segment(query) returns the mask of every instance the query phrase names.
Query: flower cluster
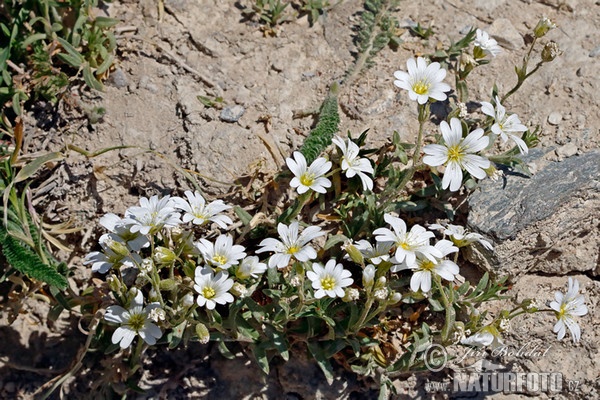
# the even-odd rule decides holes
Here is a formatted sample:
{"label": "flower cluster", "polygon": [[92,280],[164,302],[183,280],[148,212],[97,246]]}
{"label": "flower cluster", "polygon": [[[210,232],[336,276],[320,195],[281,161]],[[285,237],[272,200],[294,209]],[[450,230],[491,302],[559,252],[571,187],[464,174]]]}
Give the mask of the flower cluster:
{"label": "flower cluster", "polygon": [[[268,364],[267,351],[276,350],[285,357],[291,345],[290,333],[302,340],[320,364],[325,366],[331,350],[352,346],[352,354],[367,352],[369,356],[354,357],[353,369],[369,372],[382,367],[389,369],[401,354],[385,355],[379,346],[379,335],[402,319],[401,347],[413,353],[402,359],[413,360],[436,334],[443,345],[500,346],[515,316],[538,311],[552,313],[557,318],[553,330],[560,341],[569,330],[575,343],[582,337],[577,320],[588,312],[578,281],[569,277],[566,293],[558,292],[546,308],[527,299],[511,311],[503,310],[495,317],[476,311],[483,302],[499,298],[507,287],[503,278],[496,279],[484,274],[475,286],[460,274],[460,250],[477,243],[490,252],[494,247],[485,237],[462,226],[444,222],[420,225],[398,213],[410,202],[400,198],[406,195],[435,196],[438,202],[446,201],[440,190],[458,191],[469,178],[480,179],[495,175],[494,163],[527,152],[532,140],[526,126],[502,104],[512,92],[502,97],[493,93],[491,102],[481,101],[481,116],[472,119],[461,96],[447,119],[439,123],[439,133],[433,141],[423,136],[430,116],[429,102],[447,100],[451,86],[443,82],[447,73],[442,64],[419,57],[407,61],[407,72],[395,71],[395,85],[408,91],[409,98],[417,102],[419,125],[416,143],[402,143],[395,132],[391,145],[378,150],[361,148],[367,133],[356,140],[330,135],[332,148],[309,163],[299,150],[285,161],[291,173],[290,189],[275,205],[266,203],[266,217],[258,223],[237,206],[233,211],[242,218],[243,228],[231,219],[231,206],[218,199],[209,203],[200,192],[184,191],[184,197],[173,196],[141,198],[139,204],[126,210],[122,218],[109,212],[99,222],[108,231],[99,238],[100,250],[89,253],[83,262],[97,273],[106,274],[112,302],[105,310],[104,321],[117,326],[111,334],[113,346],[128,350],[138,335],[136,353],[160,341],[173,346],[190,339],[205,343],[211,340],[251,343],[249,347],[264,368]],[[485,64],[501,52],[497,42],[484,31],[472,29],[458,49],[474,43],[472,55],[465,54],[467,68],[457,67],[457,88],[473,66]],[[486,155],[498,138],[504,143],[510,139],[516,146],[502,155]],[[417,194],[407,183],[417,175],[429,186]],[[420,318],[421,313],[446,313],[441,327],[437,318]],[[547,20],[537,27],[536,37],[541,37],[553,25]],[[404,306],[415,309],[405,322]],[[340,184],[344,176],[350,182],[347,187]],[[402,313],[389,309],[396,304]],[[377,153],[377,162],[367,156]],[[317,342],[328,342],[326,350]],[[412,161],[406,154],[412,148]]]}
{"label": "flower cluster", "polygon": [[[474,178],[483,179],[487,176],[487,172],[492,170],[491,162],[481,153],[490,147],[498,136],[505,142],[510,138],[515,142],[521,154],[528,154],[528,147],[524,140],[517,134],[525,133],[529,129],[523,125],[516,114],[507,115],[505,108],[496,95],[494,105],[488,102],[482,101],[482,113],[492,118],[488,129],[477,128],[470,132],[464,132],[463,124],[459,118],[451,118],[450,122],[442,121],[439,128],[443,139],[440,143],[426,145],[423,149],[424,153],[423,163],[432,167],[445,167],[442,183],[443,188],[454,192],[459,190],[463,182],[463,171],[467,172]],[[446,74],[437,62],[429,64],[420,56],[416,61],[411,58],[407,63],[408,72],[397,71],[393,74],[397,79],[394,84],[403,89],[408,90],[410,98],[423,105],[431,99],[441,101],[446,100],[446,92],[450,90],[450,86],[442,82]],[[488,34],[478,29],[475,43],[476,49],[495,56],[500,50],[495,40],[489,38]]]}

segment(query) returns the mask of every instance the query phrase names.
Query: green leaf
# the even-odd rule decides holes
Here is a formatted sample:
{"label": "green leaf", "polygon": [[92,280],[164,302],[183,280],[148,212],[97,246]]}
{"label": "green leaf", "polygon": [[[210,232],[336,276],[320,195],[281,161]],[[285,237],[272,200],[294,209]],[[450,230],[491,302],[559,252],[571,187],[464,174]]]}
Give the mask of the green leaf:
{"label": "green leaf", "polygon": [[57,36],[57,40],[61,45],[66,52],[72,57],[80,60],[80,64],[84,62],[86,60],[85,59],[81,53],[66,40],[62,38],[58,37]]}
{"label": "green leaf", "polygon": [[310,352],[323,372],[328,383],[330,386],[333,382],[334,376],[334,372],[331,364],[323,349],[318,342],[314,341],[308,341],[308,348]]}
{"label": "green leaf", "polygon": [[62,289],[67,288],[67,279],[61,275],[53,268],[42,261],[38,255],[33,252],[30,247],[23,244],[11,236],[2,224],[0,227],[0,244],[2,252],[7,261],[13,268],[30,277]]}
{"label": "green leaf", "polygon": [[46,34],[44,33],[38,33],[30,36],[24,40],[21,44],[22,48],[26,49],[27,47],[28,46],[36,41],[46,39]]}
{"label": "green leaf", "polygon": [[264,373],[268,375],[270,370],[269,362],[264,344],[262,343],[258,345],[254,345],[250,346],[252,353],[261,369],[262,369]]}
{"label": "green leaf", "polygon": [[479,282],[475,289],[474,294],[478,294],[482,292],[483,292],[487,285],[489,280],[489,276],[488,272],[485,272],[483,276]]}
{"label": "green leaf", "polygon": [[75,68],[79,68],[81,65],[83,61],[79,57],[75,57],[71,55],[63,53],[59,53],[61,54],[57,54],[57,57],[64,62],[71,66]]}
{"label": "green leaf", "polygon": [[250,222],[252,219],[252,215],[250,214],[245,210],[239,206],[234,206],[233,210],[243,224],[244,226],[248,226]]}
{"label": "green leaf", "polygon": [[116,25],[121,21],[119,20],[114,18],[104,17],[98,16],[94,21],[94,25],[100,28],[109,28]]}
{"label": "green leaf", "polygon": [[187,321],[183,321],[182,323],[173,328],[172,332],[170,332],[168,336],[169,344],[169,349],[173,349],[177,347],[181,341],[186,327],[187,325]]}
{"label": "green leaf", "polygon": [[[229,359],[234,359],[235,355],[228,349],[225,343],[221,340],[219,340],[218,343],[218,349],[221,354],[222,355],[226,358]],[[213,340],[213,336],[211,333],[211,340]]]}
{"label": "green leaf", "polygon": [[84,65],[83,63],[83,74],[84,80],[89,87],[96,90],[100,91],[103,89],[103,85],[96,78],[92,72],[91,68],[89,64],[85,63]]}
{"label": "green leaf", "polygon": [[102,63],[97,69],[95,73],[96,75],[100,75],[104,73],[113,65],[114,61],[114,57],[110,54]]}
{"label": "green leaf", "polygon": [[24,166],[19,172],[14,179],[15,183],[23,181],[28,179],[36,173],[40,167],[49,162],[53,162],[58,161],[64,159],[64,155],[59,152],[52,152],[39,157]]}

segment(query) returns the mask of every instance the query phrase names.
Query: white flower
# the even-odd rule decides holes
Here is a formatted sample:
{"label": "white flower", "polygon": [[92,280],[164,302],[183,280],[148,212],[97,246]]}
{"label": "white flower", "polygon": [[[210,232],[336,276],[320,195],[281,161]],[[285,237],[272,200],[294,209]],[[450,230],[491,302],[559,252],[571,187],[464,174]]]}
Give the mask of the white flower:
{"label": "white flower", "polygon": [[201,239],[196,244],[197,249],[201,252],[205,262],[214,267],[219,268],[226,269],[235,264],[246,255],[244,246],[238,245],[233,245],[233,240],[231,236],[227,235],[220,235],[216,240],[214,244],[206,239]]}
{"label": "white flower", "polygon": [[195,271],[195,283],[194,288],[199,294],[197,300],[197,304],[200,306],[206,306],[207,309],[212,310],[216,307],[216,304],[224,304],[233,302],[234,298],[229,292],[235,282],[228,278],[227,272],[222,271],[214,275],[213,269],[197,267]]}
{"label": "white flower", "polygon": [[267,265],[259,262],[259,258],[256,256],[250,256],[243,259],[240,264],[236,272],[236,277],[240,279],[254,278],[258,278],[258,276],[266,271]]}
{"label": "white flower", "polygon": [[343,298],[345,294],[344,288],[351,285],[354,281],[351,277],[351,272],[343,268],[342,264],[336,264],[336,260],[332,259],[326,263],[325,267],[318,263],[313,263],[312,271],[307,271],[307,277],[312,282],[312,286],[315,291],[314,296],[318,299],[327,296],[334,298],[337,297]]}
{"label": "white flower", "polygon": [[367,240],[362,239],[355,243],[356,250],[357,248],[365,259],[369,260],[372,264],[377,265],[384,261],[389,261],[390,257],[389,253],[394,243],[390,241],[391,242],[377,242],[375,247]]}
{"label": "white flower", "polygon": [[462,339],[461,344],[478,347],[492,346],[492,348],[496,348],[502,345],[503,343],[502,339],[500,334],[494,326],[486,326],[479,331],[473,335]]}
{"label": "white flower", "polygon": [[489,143],[489,137],[483,136],[484,131],[479,128],[470,133],[466,138],[462,139],[462,128],[460,120],[452,118],[449,125],[444,121],[441,122],[440,127],[444,140],[444,145],[436,144],[430,144],[425,146],[423,150],[426,155],[423,159],[424,163],[431,166],[438,166],[446,164],[446,169],[443,176],[442,185],[444,189],[450,187],[450,191],[457,191],[461,186],[463,177],[462,170],[464,168],[475,178],[482,179],[486,177],[485,169],[489,168],[490,164],[489,160],[481,156],[473,154],[486,148]]}
{"label": "white flower", "polygon": [[233,222],[229,216],[219,214],[222,212],[232,207],[227,205],[221,200],[216,200],[208,204],[206,202],[202,195],[197,191],[193,193],[191,191],[187,191],[184,193],[188,200],[187,201],[179,197],[175,197],[172,199],[174,206],[185,212],[182,218],[183,222],[186,223],[192,221],[193,224],[201,226],[205,224],[209,221],[213,222],[223,229],[226,229],[228,224],[232,224]]}
{"label": "white flower", "polygon": [[140,200],[140,206],[131,207],[126,211],[124,223],[130,225],[130,231],[134,233],[138,232],[143,235],[159,230],[164,227],[173,227],[178,226],[181,222],[179,214],[173,206],[170,196],[166,196],[160,200],[156,194],[149,199],[142,197]]}
{"label": "white flower", "polygon": [[279,268],[285,268],[289,263],[292,257],[301,262],[304,262],[316,258],[317,254],[315,250],[310,246],[307,243],[316,238],[325,234],[319,227],[314,226],[310,226],[304,229],[299,236],[299,225],[297,221],[293,221],[289,226],[279,222],[277,229],[282,241],[272,238],[264,239],[259,245],[263,247],[256,251],[256,253],[271,251],[276,252],[270,258],[268,264],[270,268],[277,266]]}
{"label": "white flower", "polygon": [[109,306],[103,318],[109,322],[120,324],[113,334],[111,340],[113,344],[119,343],[122,349],[129,347],[137,334],[149,345],[154,345],[157,339],[161,337],[162,333],[159,327],[153,323],[149,315],[152,311],[161,305],[157,302],[151,303],[143,308],[144,301],[142,292],[138,290],[128,310],[118,305]]}
{"label": "white flower", "polygon": [[99,219],[99,223],[112,233],[101,235],[99,242],[101,243],[105,242],[109,239],[121,241],[127,245],[132,251],[137,252],[144,248],[149,246],[150,242],[148,238],[139,232],[130,232],[131,224],[128,224],[126,220],[122,219],[113,213],[108,213]]}
{"label": "white flower", "polygon": [[492,244],[488,241],[480,234],[474,232],[470,232],[466,230],[463,226],[454,225],[450,224],[443,225],[437,224],[431,224],[428,229],[437,230],[441,230],[443,234],[449,236],[453,243],[458,247],[464,247],[470,245],[471,243],[478,242],[484,247],[489,250],[493,250]]}
{"label": "white flower", "polygon": [[373,174],[374,170],[371,164],[367,158],[358,158],[359,150],[358,145],[348,138],[347,144],[338,136],[337,136],[331,140],[335,145],[339,147],[342,152],[342,159],[341,168],[345,173],[347,178],[351,178],[358,175],[362,182],[363,190],[373,190],[373,180],[365,173]]}
{"label": "white flower", "polygon": [[490,38],[489,34],[481,29],[476,29],[476,38],[474,42],[474,45],[479,48],[486,54],[490,55],[494,57],[502,51],[501,47],[500,47],[495,39]]}
{"label": "white flower", "polygon": [[557,333],[557,339],[560,340],[564,338],[567,327],[571,333],[574,343],[577,343],[580,339],[581,333],[579,325],[575,322],[574,317],[586,315],[588,311],[587,307],[584,303],[584,296],[579,294],[579,282],[575,279],[568,277],[568,289],[566,294],[559,292],[555,292],[555,300],[550,303],[550,307],[556,312],[556,316],[558,320],[553,329],[553,332]]}
{"label": "white flower", "polygon": [[297,189],[298,193],[302,194],[310,190],[320,193],[326,193],[326,188],[331,187],[331,181],[323,176],[331,169],[332,163],[321,157],[315,160],[308,168],[306,160],[303,154],[297,151],[293,153],[293,158],[286,158],[286,163],[294,175],[294,178],[290,181],[290,186]]}
{"label": "white flower", "polygon": [[396,79],[393,84],[398,87],[409,91],[409,96],[411,100],[416,100],[420,104],[425,104],[431,98],[440,101],[444,101],[447,97],[444,92],[450,91],[451,87],[447,84],[442,82],[446,75],[446,70],[440,68],[439,62],[434,62],[428,65],[424,58],[420,57],[415,60],[410,58],[407,62],[408,73],[403,71],[395,71],[394,75]]}
{"label": "white flower", "polygon": [[422,292],[427,293],[431,289],[432,275],[435,274],[448,281],[454,281],[455,277],[459,272],[459,267],[453,261],[442,259],[449,254],[458,251],[457,247],[453,246],[452,242],[445,240],[441,240],[436,243],[435,248],[441,256],[431,259],[418,254],[415,263],[410,265],[405,262],[398,265],[394,265],[391,269],[392,272],[397,272],[404,269],[409,269],[413,270],[413,274],[411,278],[410,285],[412,291],[417,292],[420,288]]}
{"label": "white flower", "polygon": [[501,137],[503,142],[507,141],[509,136],[517,145],[521,154],[528,154],[528,148],[526,144],[519,135],[513,134],[527,131],[527,127],[523,125],[516,114],[506,115],[506,109],[500,102],[498,96],[496,96],[495,99],[496,108],[490,102],[481,102],[482,106],[482,112],[486,115],[493,117],[495,121],[491,129],[492,133]]}
{"label": "white flower", "polygon": [[100,252],[95,251],[87,254],[83,262],[84,265],[92,264],[92,271],[104,274],[112,268],[117,268],[121,266],[129,267],[133,267],[142,263],[142,258],[136,253],[131,253],[128,251],[126,253],[114,251],[109,245],[111,244],[122,245],[124,249],[129,250],[119,242],[109,240],[101,244],[103,250]]}
{"label": "white flower", "polygon": [[393,263],[400,263],[404,262],[408,265],[413,265],[416,261],[417,254],[421,254],[434,261],[436,257],[442,257],[438,250],[429,244],[429,239],[435,235],[419,225],[414,225],[408,233],[406,223],[401,219],[388,214],[384,214],[385,221],[392,226],[393,231],[387,228],[379,228],[374,231],[375,239],[379,242],[390,242],[396,245],[396,250]]}

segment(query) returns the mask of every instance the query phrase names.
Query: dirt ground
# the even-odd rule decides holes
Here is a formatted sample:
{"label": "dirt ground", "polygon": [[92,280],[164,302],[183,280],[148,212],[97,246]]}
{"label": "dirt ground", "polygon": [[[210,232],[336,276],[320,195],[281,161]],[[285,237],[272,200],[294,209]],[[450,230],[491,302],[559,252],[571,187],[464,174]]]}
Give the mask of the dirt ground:
{"label": "dirt ground", "polygon": [[[228,193],[238,177],[276,171],[316,123],[313,115],[296,117],[319,108],[331,83],[341,78],[353,61],[353,36],[363,2],[355,0],[340,1],[311,28],[308,17],[295,18],[277,27],[275,36],[266,36],[257,23],[245,20],[240,10],[251,1],[164,0],[164,14],[155,0],[116,0],[99,8],[98,14],[118,18],[118,63],[102,92],[83,92],[76,89],[56,110],[42,103],[29,113],[25,126],[28,151],[57,150],[69,143],[93,151],[112,146],[131,145],[140,148],[114,151],[89,160],[73,152],[52,174],[51,190],[34,199],[46,221],[57,222],[70,218],[84,229],[67,260],[77,270],[70,286],[85,285],[92,274],[81,263],[81,257],[93,248],[99,235],[98,219],[107,212],[121,214],[142,196],[171,193],[190,188],[173,164],[199,172],[205,191],[216,196]],[[407,95],[393,85],[393,71],[405,68],[407,58],[426,53],[461,37],[472,25],[490,32],[505,50],[488,65],[475,71],[470,84],[471,99],[488,102],[494,82],[503,93],[515,84],[514,65],[520,62],[526,48],[526,35],[543,15],[558,25],[543,40],[556,40],[564,54],[533,76],[505,106],[530,127],[541,126],[541,144],[547,161],[554,161],[597,150],[600,139],[600,83],[596,76],[600,59],[600,1],[588,0],[452,0],[402,1],[394,14],[400,22],[402,43],[397,51],[386,48],[375,57],[374,64],[350,87],[343,87],[340,97],[342,133],[369,130],[368,143],[374,147],[386,142],[396,129],[407,142],[413,140],[417,129],[416,107]],[[138,398],[376,398],[375,386],[340,371],[340,378],[329,388],[313,364],[301,358],[291,366],[277,364],[268,378],[244,356],[232,361],[220,358],[214,348],[192,347],[188,350],[162,351],[149,361],[141,387],[148,392]],[[600,285],[598,249],[572,247],[569,251],[589,253],[590,268],[562,268],[558,274],[524,273],[512,288],[518,299],[543,294],[541,301],[552,300],[554,291],[564,289],[567,274],[580,280],[590,313],[581,319],[582,341],[575,346],[568,337],[559,343],[552,332],[553,316],[529,316],[514,322],[506,342],[515,347],[534,342],[551,349],[542,357],[505,357],[495,362],[513,366],[518,371],[560,371],[569,383],[555,398],[598,398],[600,389],[599,314]],[[47,304],[32,298],[13,325],[0,324],[0,398],[26,398],[69,364],[86,337],[77,329],[77,316],[64,313],[57,323],[46,325]],[[447,380],[447,372],[430,376],[418,375],[398,378],[395,383],[402,398],[434,396],[426,391],[427,382]],[[222,97],[224,109],[244,114],[235,122],[226,122],[221,110],[204,106],[197,97]],[[64,386],[65,398],[91,398],[80,382],[70,379]],[[436,34],[427,42],[410,35],[406,28],[415,23],[432,27]],[[90,109],[101,106],[107,110],[101,121],[89,121]],[[591,240],[598,244],[598,224],[592,227]],[[429,124],[427,132],[437,133],[437,126]],[[159,157],[142,149],[152,149],[165,156]],[[435,396],[453,397],[449,391]],[[156,365],[165,366],[162,377]]]}

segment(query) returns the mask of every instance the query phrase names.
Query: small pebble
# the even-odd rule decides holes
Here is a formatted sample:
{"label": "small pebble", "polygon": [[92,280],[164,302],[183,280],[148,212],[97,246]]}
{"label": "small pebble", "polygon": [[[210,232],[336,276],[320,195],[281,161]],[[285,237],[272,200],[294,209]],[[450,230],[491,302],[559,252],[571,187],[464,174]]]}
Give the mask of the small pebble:
{"label": "small pebble", "polygon": [[235,105],[230,107],[226,107],[222,110],[220,115],[220,119],[226,122],[236,122],[241,118],[245,111],[245,108],[239,105]]}
{"label": "small pebble", "polygon": [[592,50],[589,54],[589,57],[596,57],[600,55],[600,46],[598,46]]}
{"label": "small pebble", "polygon": [[552,125],[558,125],[562,120],[563,119],[561,114],[558,112],[552,112],[548,117],[548,122]]}
{"label": "small pebble", "polygon": [[118,88],[122,88],[126,87],[129,83],[126,75],[121,68],[116,68],[110,75],[109,82],[114,86]]}

